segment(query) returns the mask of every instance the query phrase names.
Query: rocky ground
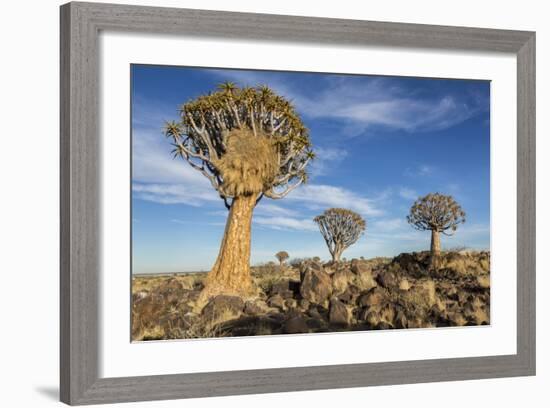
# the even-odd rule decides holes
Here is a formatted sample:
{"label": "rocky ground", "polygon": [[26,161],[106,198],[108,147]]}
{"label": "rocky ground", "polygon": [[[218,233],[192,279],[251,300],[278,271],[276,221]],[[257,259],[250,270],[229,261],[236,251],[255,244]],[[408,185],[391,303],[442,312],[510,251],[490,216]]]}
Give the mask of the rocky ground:
{"label": "rocky ground", "polygon": [[134,277],[132,287],[132,337],[134,341],[149,340],[306,333],[343,331],[442,327],[490,324],[490,254],[486,252],[460,251],[443,253],[436,272],[429,269],[429,253],[404,253],[394,258],[355,259],[338,263],[323,263],[315,259],[302,260],[283,267],[269,264],[253,268],[253,277],[258,290],[258,295],[250,299],[221,295],[216,297],[203,307],[197,304],[204,274],[160,276],[154,277]]}

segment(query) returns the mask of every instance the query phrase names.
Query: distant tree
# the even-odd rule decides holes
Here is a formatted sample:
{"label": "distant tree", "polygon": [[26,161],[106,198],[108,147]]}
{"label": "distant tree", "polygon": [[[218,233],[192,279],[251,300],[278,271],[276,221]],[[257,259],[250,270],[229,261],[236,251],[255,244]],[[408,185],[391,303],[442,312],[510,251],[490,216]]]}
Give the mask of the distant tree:
{"label": "distant tree", "polygon": [[275,254],[275,256],[278,260],[279,261],[279,265],[282,267],[284,263],[288,258],[289,260],[289,254],[285,251],[279,251],[279,252]]}
{"label": "distant tree", "polygon": [[220,293],[247,294],[252,290],[250,267],[251,222],[254,207],[264,196],[273,199],[281,199],[307,180],[306,167],[313,157],[308,132],[290,102],[279,96],[267,86],[240,88],[229,81],[220,85],[215,92],[200,96],[183,104],[180,109],[181,120],[166,123],[164,133],[172,142],[174,155],[183,159],[193,168],[205,176],[219,195],[229,212],[223,238],[217,259],[206,279],[203,295],[209,297]]}
{"label": "distant tree", "polygon": [[465,213],[452,196],[438,193],[431,193],[416,200],[410,210],[407,220],[415,229],[423,231],[431,230],[431,243],[430,247],[432,263],[434,267],[441,250],[440,237],[440,233],[448,236],[453,235],[459,225],[465,222]]}
{"label": "distant tree", "polygon": [[314,218],[327,245],[333,261],[339,261],[341,257],[342,252],[357,241],[366,228],[366,222],[360,215],[348,209],[336,208],[332,208],[327,210],[322,214]]}

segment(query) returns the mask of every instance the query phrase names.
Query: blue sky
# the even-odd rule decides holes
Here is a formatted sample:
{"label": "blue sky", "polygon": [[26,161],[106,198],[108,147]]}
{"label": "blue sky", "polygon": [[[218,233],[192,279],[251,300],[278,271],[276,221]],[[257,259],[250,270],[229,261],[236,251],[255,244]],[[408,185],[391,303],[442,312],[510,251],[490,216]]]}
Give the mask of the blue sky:
{"label": "blue sky", "polygon": [[319,256],[324,259],[330,258],[325,244],[312,218],[329,207],[345,207],[360,213],[367,221],[367,233],[344,253],[344,257],[392,256],[404,252],[423,250],[429,247],[430,232],[417,232],[405,222],[408,209],[418,196],[437,191],[454,196],[466,212],[467,220],[452,238],[442,237],[443,248],[463,246],[488,250],[490,243],[490,82],[482,81],[236,70],[159,66],[132,65],[132,205],[133,273],[178,272],[208,270],[215,260],[227,216],[227,210],[207,179],[180,158],[172,159],[170,142],[161,134],[164,121],[178,118],[178,107],[190,99],[213,90],[221,82],[229,80],[241,85],[265,84],[292,101],[309,130],[317,158],[309,167],[310,181],[280,200],[263,199],[255,209],[252,236],[252,263],[273,261],[276,251],[285,250],[293,257]]}

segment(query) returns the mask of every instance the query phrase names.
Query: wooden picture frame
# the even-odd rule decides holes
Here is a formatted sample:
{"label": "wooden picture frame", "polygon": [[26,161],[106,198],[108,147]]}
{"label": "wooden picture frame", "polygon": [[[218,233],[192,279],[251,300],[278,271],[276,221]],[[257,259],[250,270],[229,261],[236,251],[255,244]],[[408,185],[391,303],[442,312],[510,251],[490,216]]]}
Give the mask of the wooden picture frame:
{"label": "wooden picture frame", "polygon": [[[76,2],[61,6],[61,163],[61,246],[60,365],[61,401],[72,405],[262,393],[337,388],[534,375],[535,371],[535,33],[531,32],[303,17],[103,4]],[[258,40],[362,46],[368,45],[514,53],[517,58],[517,354],[513,355],[288,368],[117,378],[100,378],[98,373],[99,285],[99,182],[100,151],[99,146],[98,35],[101,30]]]}

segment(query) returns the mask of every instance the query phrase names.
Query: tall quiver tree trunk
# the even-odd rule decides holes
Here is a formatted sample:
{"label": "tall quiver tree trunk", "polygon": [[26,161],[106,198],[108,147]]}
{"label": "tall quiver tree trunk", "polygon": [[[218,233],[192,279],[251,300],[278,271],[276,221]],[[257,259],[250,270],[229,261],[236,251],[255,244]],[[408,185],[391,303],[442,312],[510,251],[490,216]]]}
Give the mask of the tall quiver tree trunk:
{"label": "tall quiver tree trunk", "polygon": [[340,262],[341,258],[341,255],[343,251],[343,248],[336,247],[331,253],[333,262]]}
{"label": "tall quiver tree trunk", "polygon": [[252,293],[250,269],[251,227],[253,211],[255,205],[256,199],[255,195],[243,195],[234,198],[226,223],[224,234],[217,259],[215,263],[207,277],[205,284],[206,295],[213,293],[220,293],[246,295]]}
{"label": "tall quiver tree trunk", "polygon": [[440,235],[439,231],[436,229],[431,229],[430,261],[430,265],[432,269],[437,270],[439,267],[439,259],[441,250]]}
{"label": "tall quiver tree trunk", "polygon": [[431,242],[430,249],[432,258],[437,257],[440,255],[441,247],[439,230],[438,232],[435,228],[431,232]]}

